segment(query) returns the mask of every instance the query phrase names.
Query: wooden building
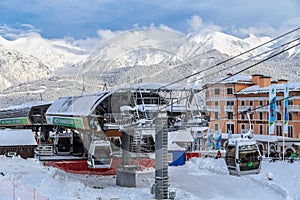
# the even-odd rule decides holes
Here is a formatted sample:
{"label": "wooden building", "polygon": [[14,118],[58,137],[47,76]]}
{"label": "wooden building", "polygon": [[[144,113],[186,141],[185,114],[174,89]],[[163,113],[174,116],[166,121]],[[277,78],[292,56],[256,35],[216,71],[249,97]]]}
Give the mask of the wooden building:
{"label": "wooden building", "polygon": [[18,156],[18,155],[25,159],[28,158],[33,158],[34,156],[34,152],[37,145],[33,132],[29,129],[0,129],[0,155],[13,156]]}

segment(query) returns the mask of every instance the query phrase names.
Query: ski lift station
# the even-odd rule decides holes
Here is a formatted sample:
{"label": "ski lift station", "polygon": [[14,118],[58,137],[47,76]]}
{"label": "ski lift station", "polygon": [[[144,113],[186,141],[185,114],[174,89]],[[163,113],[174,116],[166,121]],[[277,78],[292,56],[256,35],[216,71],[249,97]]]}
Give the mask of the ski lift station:
{"label": "ski lift station", "polygon": [[[163,84],[153,83],[139,83],[141,84],[127,86],[119,89],[99,92],[95,94],[73,97],[62,97],[52,102],[44,102],[28,103],[18,106],[11,107],[0,110],[0,126],[4,128],[6,127],[31,129],[35,135],[38,145],[36,152],[37,157],[46,164],[61,168],[65,170],[80,173],[92,172],[100,174],[115,174],[119,165],[137,165],[139,168],[154,167],[153,156],[152,156],[155,151],[155,118],[158,112],[164,110],[167,114],[167,125],[170,130],[176,130],[181,126],[184,121],[189,119],[194,116],[199,116],[199,110],[191,108],[194,94],[198,92],[194,86],[189,88],[185,87],[171,86],[165,88]],[[189,96],[189,99],[182,99],[181,96]]]}

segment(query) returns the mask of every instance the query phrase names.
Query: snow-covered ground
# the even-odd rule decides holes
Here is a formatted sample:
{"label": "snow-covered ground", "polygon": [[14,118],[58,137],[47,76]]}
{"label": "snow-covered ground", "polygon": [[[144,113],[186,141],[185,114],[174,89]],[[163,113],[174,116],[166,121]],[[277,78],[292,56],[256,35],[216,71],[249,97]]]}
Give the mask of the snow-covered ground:
{"label": "snow-covered ground", "polygon": [[[192,158],[183,166],[173,167],[169,167],[169,178],[170,188],[176,190],[176,199],[185,200],[214,199],[221,199],[225,200],[232,199],[270,199],[274,200],[281,199],[291,200],[300,199],[300,183],[299,185],[300,174],[298,170],[300,167],[300,162],[298,161],[291,163],[281,161],[273,162],[263,161],[262,170],[260,174],[250,175],[238,177],[229,175],[225,163],[224,159],[200,158]],[[44,166],[38,160],[32,159],[25,160],[18,157],[12,158],[0,157],[0,200],[11,200],[13,195],[18,200],[44,199],[55,200],[76,200],[80,199],[85,200],[112,200],[153,199],[154,197],[150,192],[150,188],[154,181],[154,169],[150,169],[146,172],[138,173],[137,178],[137,187],[133,188],[129,188],[117,186],[115,176],[74,175],[66,173],[58,169]],[[268,173],[273,173],[273,180],[271,181],[266,178]]]}

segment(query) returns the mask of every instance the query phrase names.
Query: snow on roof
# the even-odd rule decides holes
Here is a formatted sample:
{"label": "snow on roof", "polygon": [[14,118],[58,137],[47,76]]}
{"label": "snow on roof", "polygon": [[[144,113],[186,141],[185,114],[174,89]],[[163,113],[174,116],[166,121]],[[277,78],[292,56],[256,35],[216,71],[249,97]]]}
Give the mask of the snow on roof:
{"label": "snow on roof", "polygon": [[200,127],[193,127],[189,128],[192,130],[190,131],[196,131],[201,132],[209,130],[208,129],[208,127],[204,127],[198,126]]}
{"label": "snow on roof", "polygon": [[[238,83],[253,84],[252,81],[252,77],[248,75],[240,74],[236,74],[238,75],[234,75],[227,78],[225,77],[219,78],[221,79],[217,79],[213,82],[207,84],[215,84],[213,83],[218,82],[221,81],[219,82],[223,84],[230,83]],[[227,80],[222,80],[225,79]]]}
{"label": "snow on roof", "polygon": [[[269,93],[269,87],[260,87],[259,85],[256,85],[245,88],[236,94],[254,94]],[[288,84],[289,90],[289,92],[296,91],[300,91],[300,82],[292,82],[294,83],[278,84],[271,84],[273,85],[277,86],[276,87],[277,92],[283,92],[286,84]]]}
{"label": "snow on roof", "polygon": [[48,109],[46,113],[46,115],[50,115],[48,114],[55,115],[55,114],[62,115],[67,115],[82,116],[86,116],[90,114],[92,108],[98,100],[106,94],[108,94],[105,92],[100,93],[76,97],[62,97],[55,101]]}
{"label": "snow on roof", "polygon": [[37,145],[34,135],[32,131],[28,129],[12,129],[14,130],[8,129],[3,129],[5,130],[0,130],[0,146],[10,146],[29,145]]}
{"label": "snow on roof", "polygon": [[154,90],[159,90],[157,89],[164,90],[188,90],[192,89],[197,90],[203,88],[195,85],[184,84],[186,85],[178,84],[174,84],[176,83],[169,85],[171,84],[166,84],[153,82],[149,82],[147,83],[141,83],[128,85],[121,88],[122,89],[137,89]]}
{"label": "snow on roof", "polygon": [[181,147],[175,143],[173,142],[172,142],[168,144],[168,150],[171,151],[185,151],[185,148]]}
{"label": "snow on roof", "polygon": [[[282,141],[283,137],[282,136],[270,135],[264,135],[254,134],[253,137],[256,140],[262,142],[275,142]],[[226,133],[222,133],[222,138],[224,139],[228,139],[228,134]],[[299,140],[285,137],[285,140],[288,141],[297,141]],[[242,134],[233,134],[233,136],[237,136]]]}
{"label": "snow on roof", "polygon": [[292,144],[295,144],[293,145],[300,146],[300,142],[296,142]]}
{"label": "snow on roof", "polygon": [[36,102],[27,102],[23,104],[19,105],[10,106],[6,108],[1,108],[0,111],[13,110],[25,109],[26,108],[30,109],[32,107],[39,106],[48,105],[53,103],[53,101],[38,101]]}
{"label": "snow on roof", "polygon": [[253,136],[255,140],[263,142],[269,142],[267,141],[272,142],[278,142],[278,139],[283,137],[279,136],[267,135],[260,135],[254,134],[254,136]]}
{"label": "snow on roof", "polygon": [[179,131],[168,132],[169,142],[169,143],[176,142],[193,142],[194,140],[192,136],[190,131],[186,130],[177,130]]}

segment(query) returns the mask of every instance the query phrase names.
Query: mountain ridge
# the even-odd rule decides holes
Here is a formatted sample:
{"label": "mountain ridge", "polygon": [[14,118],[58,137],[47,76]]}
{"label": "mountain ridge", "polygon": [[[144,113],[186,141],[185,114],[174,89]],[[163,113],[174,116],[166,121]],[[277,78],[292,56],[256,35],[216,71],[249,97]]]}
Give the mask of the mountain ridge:
{"label": "mountain ridge", "polygon": [[[256,62],[259,58],[247,62],[239,66],[234,65],[272,48],[273,43],[251,52],[218,67],[212,67],[221,62],[246,51],[271,39],[267,37],[259,37],[252,34],[243,39],[220,32],[210,31],[195,32],[186,35],[170,29],[158,28],[148,28],[123,32],[108,40],[102,41],[92,50],[86,50],[68,43],[61,40],[48,40],[37,34],[29,34],[18,39],[9,41],[0,36],[0,65],[2,89],[1,94],[8,98],[11,90],[11,96],[17,96],[19,92],[33,91],[27,88],[41,88],[44,97],[50,99],[67,95],[79,95],[89,92],[94,92],[102,88],[103,84],[113,87],[135,82],[156,82],[167,83],[181,79],[197,72],[203,72],[186,80],[193,83],[203,85],[207,79],[212,80],[229,72],[235,72]],[[300,49],[298,47],[281,55],[276,62],[270,61],[248,71],[247,73],[260,73],[277,78],[284,78],[293,81],[298,80],[299,74],[293,72],[298,71],[298,63]],[[29,99],[39,99],[40,95],[28,92]],[[18,90],[13,88],[19,85]],[[286,70],[288,64],[288,69],[292,74]],[[68,88],[66,91],[63,87]]]}

